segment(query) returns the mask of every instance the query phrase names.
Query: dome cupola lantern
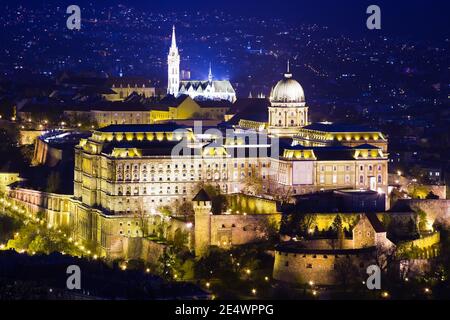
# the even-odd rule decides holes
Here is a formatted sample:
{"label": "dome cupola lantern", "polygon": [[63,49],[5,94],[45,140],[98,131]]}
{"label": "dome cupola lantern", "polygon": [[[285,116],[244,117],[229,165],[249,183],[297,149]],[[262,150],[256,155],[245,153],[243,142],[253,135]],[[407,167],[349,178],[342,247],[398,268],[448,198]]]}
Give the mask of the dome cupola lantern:
{"label": "dome cupola lantern", "polygon": [[305,102],[305,95],[302,87],[299,82],[292,78],[289,60],[287,63],[287,70],[283,77],[272,89],[270,95],[269,120],[269,133],[274,135],[286,137],[291,137],[302,127],[308,124],[308,108]]}
{"label": "dome cupola lantern", "polygon": [[305,98],[303,89],[299,82],[292,78],[292,74],[290,71],[290,64],[288,60],[287,65],[287,71],[284,75],[284,78],[278,82],[272,90],[270,96],[270,101],[277,104],[284,103],[305,103]]}

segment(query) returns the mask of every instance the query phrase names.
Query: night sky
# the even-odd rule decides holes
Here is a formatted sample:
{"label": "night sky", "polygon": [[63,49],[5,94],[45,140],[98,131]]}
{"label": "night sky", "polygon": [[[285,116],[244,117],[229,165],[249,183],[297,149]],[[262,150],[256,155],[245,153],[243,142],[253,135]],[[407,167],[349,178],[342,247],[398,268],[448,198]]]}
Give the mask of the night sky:
{"label": "night sky", "polygon": [[[221,0],[217,1],[197,0],[129,0],[125,1],[109,0],[95,0],[94,3],[100,7],[108,6],[114,3],[123,3],[156,11],[209,10],[215,9],[255,16],[277,16],[284,19],[297,20],[301,23],[315,23],[328,26],[348,34],[363,35],[369,31],[365,27],[365,22],[367,18],[366,9],[371,4],[380,5],[382,12],[382,32],[389,36],[406,36],[421,39],[449,37],[450,33],[450,21],[448,17],[450,12],[450,1],[446,0],[343,0],[286,0],[282,1],[266,0]],[[48,0],[44,2],[59,5],[82,4],[93,1],[83,0]],[[1,3],[22,3],[27,6],[36,6],[44,1],[5,0]]]}

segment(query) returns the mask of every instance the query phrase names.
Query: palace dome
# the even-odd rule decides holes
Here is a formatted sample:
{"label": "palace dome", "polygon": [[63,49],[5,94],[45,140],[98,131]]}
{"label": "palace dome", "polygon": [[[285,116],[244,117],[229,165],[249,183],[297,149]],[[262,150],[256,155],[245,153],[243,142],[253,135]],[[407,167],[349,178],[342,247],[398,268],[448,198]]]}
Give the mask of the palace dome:
{"label": "palace dome", "polygon": [[284,75],[284,79],[280,80],[271,91],[270,98],[270,102],[281,103],[304,103],[305,101],[304,90],[297,80],[292,79],[292,75],[289,72]]}

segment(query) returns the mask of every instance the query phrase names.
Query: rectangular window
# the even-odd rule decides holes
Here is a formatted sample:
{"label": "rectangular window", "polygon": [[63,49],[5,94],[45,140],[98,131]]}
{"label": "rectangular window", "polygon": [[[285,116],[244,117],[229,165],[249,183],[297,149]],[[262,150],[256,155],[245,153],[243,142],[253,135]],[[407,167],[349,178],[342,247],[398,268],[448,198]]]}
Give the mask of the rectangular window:
{"label": "rectangular window", "polygon": [[308,264],[310,263],[306,264],[306,268],[311,269],[312,269],[312,264]]}

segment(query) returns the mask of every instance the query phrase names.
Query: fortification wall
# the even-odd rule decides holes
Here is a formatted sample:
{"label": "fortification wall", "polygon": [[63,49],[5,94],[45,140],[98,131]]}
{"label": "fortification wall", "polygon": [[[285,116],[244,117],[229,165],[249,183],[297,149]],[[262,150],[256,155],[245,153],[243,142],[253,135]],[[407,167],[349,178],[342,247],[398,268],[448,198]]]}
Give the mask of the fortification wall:
{"label": "fortification wall", "polygon": [[337,284],[343,280],[341,274],[346,265],[354,265],[351,269],[347,267],[348,277],[354,277],[363,274],[368,266],[374,263],[373,259],[369,256],[359,255],[334,255],[319,254],[285,253],[276,251],[273,273],[273,278],[280,281],[299,284],[308,284],[311,280],[314,284],[321,285],[333,285]]}
{"label": "fortification wall", "polygon": [[211,245],[215,245],[223,247],[228,247],[232,245],[240,245],[260,241],[266,240],[272,230],[278,230],[281,218],[281,214],[274,214],[270,215],[266,214],[258,214],[254,215],[215,215],[211,216]]}

